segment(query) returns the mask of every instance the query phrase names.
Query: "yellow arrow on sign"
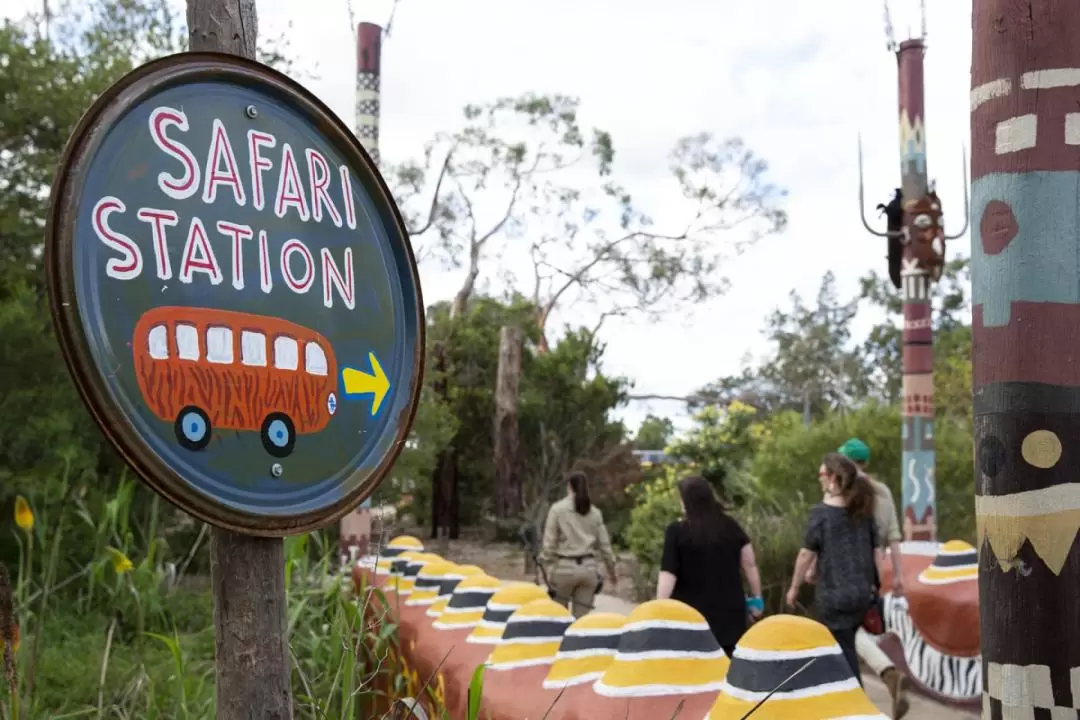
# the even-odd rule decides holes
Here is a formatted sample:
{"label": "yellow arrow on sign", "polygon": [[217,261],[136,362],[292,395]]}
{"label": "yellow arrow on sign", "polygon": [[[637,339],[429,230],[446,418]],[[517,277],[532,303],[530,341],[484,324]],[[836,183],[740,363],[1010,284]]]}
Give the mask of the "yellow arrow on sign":
{"label": "yellow arrow on sign", "polygon": [[353,368],[347,367],[342,369],[342,380],[345,396],[351,396],[364,395],[368,394],[372,395],[372,403],[371,416],[376,415],[390,389],[390,383],[374,353],[369,352],[368,358],[373,372],[369,374]]}

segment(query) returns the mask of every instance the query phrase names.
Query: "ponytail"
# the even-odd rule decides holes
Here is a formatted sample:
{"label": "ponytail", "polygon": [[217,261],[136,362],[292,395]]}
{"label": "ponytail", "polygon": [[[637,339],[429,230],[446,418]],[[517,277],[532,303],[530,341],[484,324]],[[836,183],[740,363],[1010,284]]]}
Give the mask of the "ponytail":
{"label": "ponytail", "polygon": [[592,505],[590,499],[588,487],[588,481],[586,475],[578,470],[569,475],[567,479],[574,496],[574,509],[580,515],[586,515],[590,512]]}
{"label": "ponytail", "polygon": [[866,477],[853,462],[846,457],[838,453],[831,453],[825,456],[823,463],[827,471],[836,476],[840,495],[843,498],[848,515],[854,519],[863,519],[872,517],[875,509],[876,497],[872,486]]}

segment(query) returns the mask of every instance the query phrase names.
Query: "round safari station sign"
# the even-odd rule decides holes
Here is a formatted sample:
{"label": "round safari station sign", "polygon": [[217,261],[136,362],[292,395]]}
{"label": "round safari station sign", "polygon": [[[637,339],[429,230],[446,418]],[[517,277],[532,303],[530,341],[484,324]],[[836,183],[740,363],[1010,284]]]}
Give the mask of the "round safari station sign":
{"label": "round safari station sign", "polygon": [[249,534],[279,536],[309,531],[335,521],[367,498],[392,466],[407,437],[419,398],[424,354],[424,315],[416,264],[404,224],[379,173],[352,133],[322,102],[287,77],[260,64],[222,53],[184,53],[143,65],[105,92],[84,116],[69,141],[55,180],[46,238],[46,260],[53,317],[65,359],[82,396],[105,435],[147,483],[180,508],[209,523]]}

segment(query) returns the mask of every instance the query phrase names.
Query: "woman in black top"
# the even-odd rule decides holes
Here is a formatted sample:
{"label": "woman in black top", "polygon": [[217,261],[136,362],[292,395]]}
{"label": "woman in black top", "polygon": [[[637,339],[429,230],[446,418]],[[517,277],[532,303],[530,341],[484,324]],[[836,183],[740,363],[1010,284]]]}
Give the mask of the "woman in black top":
{"label": "woman in black top", "polygon": [[819,479],[825,494],[824,502],[812,508],[807,524],[803,546],[796,560],[791,586],[787,594],[787,605],[794,607],[800,586],[805,580],[808,570],[816,559],[816,618],[831,631],[856,677],[861,681],[855,643],[855,635],[872,603],[877,582],[876,555],[880,553],[878,536],[873,521],[875,493],[867,480],[849,459],[838,453],[826,455],[819,470]]}
{"label": "woman in black top", "polygon": [[[750,540],[738,523],[725,513],[708,482],[703,477],[693,476],[680,480],[678,487],[685,519],[671,524],[666,528],[657,595],[657,599],[670,598],[689,604],[704,616],[719,644],[730,657],[747,624],[746,617],[748,604],[753,617],[760,617],[762,611],[760,578]],[[749,603],[744,596],[740,570],[744,573],[753,595]]]}

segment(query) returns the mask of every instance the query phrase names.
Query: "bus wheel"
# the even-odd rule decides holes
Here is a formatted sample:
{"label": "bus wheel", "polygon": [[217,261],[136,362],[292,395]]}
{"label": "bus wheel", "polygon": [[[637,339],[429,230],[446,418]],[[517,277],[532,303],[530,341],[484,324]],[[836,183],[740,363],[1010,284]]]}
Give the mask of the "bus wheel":
{"label": "bus wheel", "polygon": [[272,413],[267,416],[262,425],[260,435],[263,444],[268,453],[275,457],[283,458],[291,454],[295,446],[296,436],[294,424],[288,416],[282,413]]}
{"label": "bus wheel", "polygon": [[193,451],[199,451],[203,449],[209,444],[211,437],[211,424],[209,418],[205,412],[196,406],[185,406],[178,414],[174,426],[176,436],[180,445],[186,449]]}

